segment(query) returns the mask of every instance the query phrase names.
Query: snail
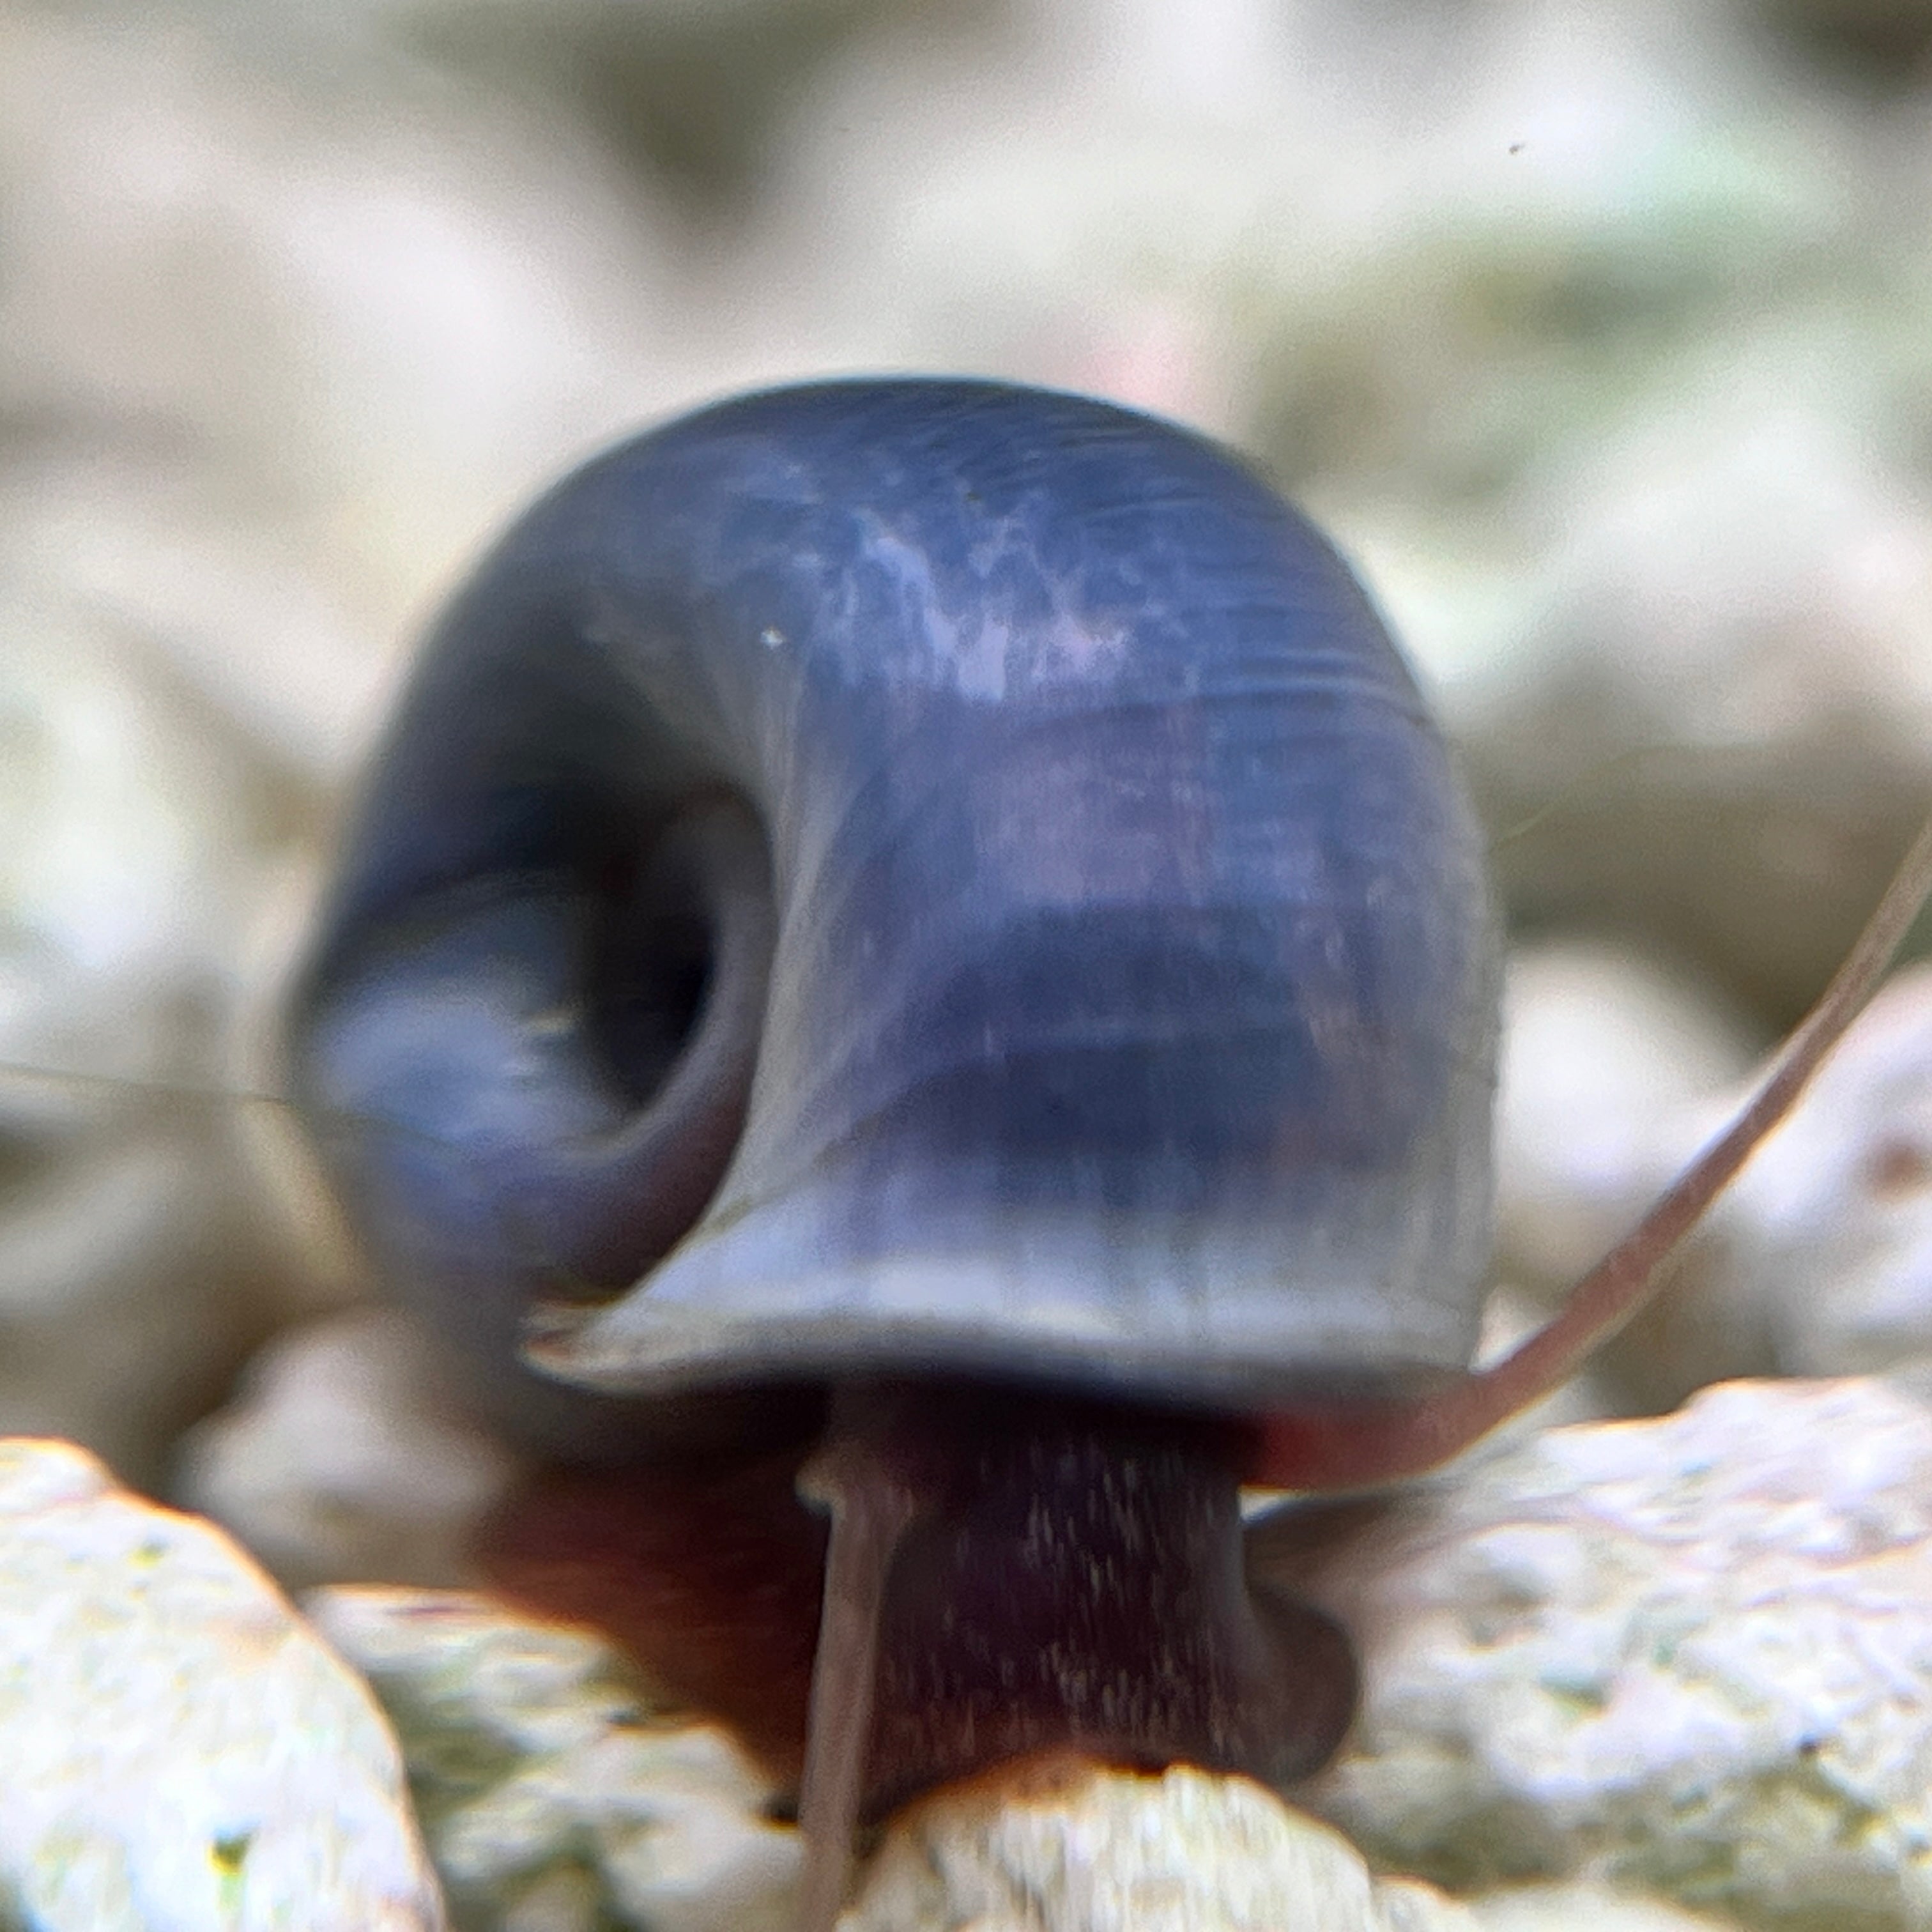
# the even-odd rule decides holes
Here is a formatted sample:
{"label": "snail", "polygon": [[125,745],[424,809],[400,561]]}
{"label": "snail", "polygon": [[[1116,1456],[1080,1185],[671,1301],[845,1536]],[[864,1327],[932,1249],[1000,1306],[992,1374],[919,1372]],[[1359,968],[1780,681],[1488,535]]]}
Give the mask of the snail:
{"label": "snail", "polygon": [[374,766],[289,1021],[292,1089],[375,1261],[459,1357],[478,1400],[552,1469],[492,1529],[489,1561],[513,1588],[604,1622],[799,1785],[806,1932],[836,1918],[856,1827],[927,1786],[1060,1747],[1150,1766],[1184,1760],[1283,1784],[1318,1767],[1348,1728],[1354,1688],[1348,1640],[1322,1614],[1244,1574],[1240,1484],[1316,1490],[1382,1484],[1442,1461],[1556,1379],[1635,1303],[1665,1253],[1791,1096],[1876,976],[1932,871],[1923,838],[1855,958],[1746,1114],[1544,1331],[1495,1370],[1471,1373],[1487,1254],[1498,940],[1474,815],[1414,680],[1365,594],[1325,539],[1237,460],[1197,435],[1097,401],[988,382],[883,379],[784,388],[722,403],[616,447],[557,484],[502,538],[436,629]]}

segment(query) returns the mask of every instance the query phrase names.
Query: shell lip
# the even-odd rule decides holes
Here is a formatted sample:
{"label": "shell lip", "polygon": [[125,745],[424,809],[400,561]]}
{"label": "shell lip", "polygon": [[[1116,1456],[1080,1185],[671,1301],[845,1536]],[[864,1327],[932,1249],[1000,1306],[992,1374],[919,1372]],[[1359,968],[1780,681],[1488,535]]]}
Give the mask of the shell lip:
{"label": "shell lip", "polygon": [[688,1308],[640,1310],[634,1301],[568,1326],[554,1321],[526,1343],[525,1358],[539,1372],[606,1395],[635,1398],[668,1397],[712,1387],[835,1382],[874,1376],[968,1376],[1084,1388],[1096,1394],[1237,1414],[1276,1414],[1310,1405],[1401,1402],[1419,1399],[1465,1372],[1418,1348],[1367,1362],[1342,1339],[1269,1351],[1250,1337],[1137,1336],[1043,1318],[996,1324],[856,1308],[796,1316],[698,1313]]}

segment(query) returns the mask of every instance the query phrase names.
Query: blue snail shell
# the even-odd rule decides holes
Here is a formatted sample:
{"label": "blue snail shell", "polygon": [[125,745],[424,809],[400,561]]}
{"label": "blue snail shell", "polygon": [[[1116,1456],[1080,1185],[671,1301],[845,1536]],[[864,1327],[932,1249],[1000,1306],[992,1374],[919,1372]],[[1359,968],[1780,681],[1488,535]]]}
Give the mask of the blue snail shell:
{"label": "blue snail shell", "polygon": [[[706,1392],[871,1372],[979,1371],[1255,1412],[1310,1393],[1402,1392],[1468,1363],[1487,1250],[1497,949],[1478,830],[1447,750],[1384,626],[1329,544],[1236,460],[1192,434],[1102,403],[993,382],[887,379],[781,389],[709,407],[598,456],[549,492],[499,543],[437,628],[372,774],[290,1033],[296,1084],[378,1262],[470,1354],[477,1376],[548,1440],[693,1409]],[[518,1366],[533,1308],[588,1300],[598,1310]]]}

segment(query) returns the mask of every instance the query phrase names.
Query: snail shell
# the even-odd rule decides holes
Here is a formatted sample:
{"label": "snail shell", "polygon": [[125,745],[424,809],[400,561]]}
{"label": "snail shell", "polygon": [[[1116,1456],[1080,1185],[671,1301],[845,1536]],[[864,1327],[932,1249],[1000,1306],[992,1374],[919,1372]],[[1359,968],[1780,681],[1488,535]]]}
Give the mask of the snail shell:
{"label": "snail shell", "polygon": [[[380,1262],[454,1342],[513,1424],[549,1446],[590,1454],[729,1430],[715,1392],[940,1368],[1050,1379],[1112,1395],[1251,1413],[1317,1393],[1401,1394],[1468,1363],[1486,1257],[1496,946],[1473,814],[1410,674],[1360,589],[1321,535],[1234,460],[1196,436],[1100,403],[988,382],[888,380],[778,390],[709,409],[612,450],[556,487],[500,544],[439,627],[377,762],[292,1028],[296,1084]],[[518,1357],[533,1306],[594,1300],[604,1311],[543,1348],[541,1376]]]}

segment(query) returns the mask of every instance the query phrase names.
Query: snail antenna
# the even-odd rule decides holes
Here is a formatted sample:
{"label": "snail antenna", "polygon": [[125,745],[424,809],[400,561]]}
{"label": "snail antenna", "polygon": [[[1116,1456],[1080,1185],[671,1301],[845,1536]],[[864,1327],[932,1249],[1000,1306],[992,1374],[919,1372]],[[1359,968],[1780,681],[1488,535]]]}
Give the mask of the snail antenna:
{"label": "snail antenna", "polygon": [[17,1061],[0,1060],[0,1082],[22,1088],[46,1088],[60,1091],[140,1094],[172,1100],[198,1102],[215,1107],[236,1106],[292,1111],[293,1103],[285,1096],[271,1092],[137,1076],[48,1068]]}
{"label": "snail antenna", "polygon": [[859,1391],[836,1391],[832,1416],[823,1446],[806,1462],[797,1480],[799,1493],[832,1517],[819,1636],[812,1681],[799,1817],[805,1848],[797,1932],[833,1932],[844,1904],[871,1744],[880,1622],[888,1575],[902,1536],[919,1511],[915,1496],[860,1429],[844,1425]]}
{"label": "snail antenna", "polygon": [[1301,1490],[1334,1490],[1370,1487],[1426,1472],[1454,1456],[1568,1376],[1593,1350],[1622,1327],[1654,1296],[1674,1250],[1791,1106],[1871,994],[1932,890],[1932,820],[1920,830],[1863,930],[1818,1001],[1783,1044],[1749,1102],[1612,1251],[1571,1290],[1560,1313],[1492,1368],[1465,1376],[1440,1393],[1409,1404],[1303,1410],[1266,1421],[1254,1480]]}

